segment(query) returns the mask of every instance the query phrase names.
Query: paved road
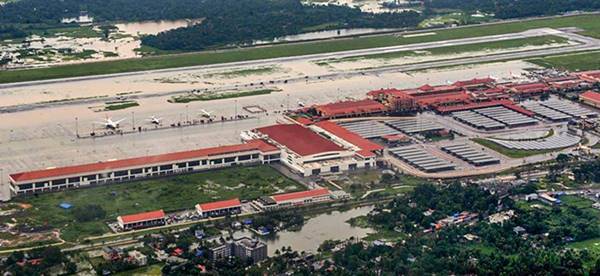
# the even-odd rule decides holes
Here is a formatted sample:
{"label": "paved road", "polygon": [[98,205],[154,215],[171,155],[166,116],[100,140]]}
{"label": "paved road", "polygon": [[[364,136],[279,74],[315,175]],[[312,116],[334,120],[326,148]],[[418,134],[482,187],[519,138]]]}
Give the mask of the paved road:
{"label": "paved road", "polygon": [[[314,60],[338,58],[406,51],[424,50],[434,48],[500,41],[536,37],[548,35],[558,35],[580,41],[589,47],[568,47],[570,50],[559,52],[566,52],[582,50],[590,48],[596,48],[600,45],[597,41],[592,39],[579,37],[571,33],[566,33],[556,30],[548,28],[539,28],[517,33],[477,37],[412,44],[396,46],[374,48],[327,53],[297,56],[227,63],[163,69],[121,73],[102,75],[88,76],[60,79],[35,81],[16,83],[0,84],[0,89],[7,88],[23,87],[55,83],[69,82],[139,75],[159,73],[184,72],[193,70],[204,69],[219,69],[242,66],[257,66],[285,62],[307,60]],[[417,70],[427,68],[446,66],[446,63],[439,65],[432,63],[430,67],[425,63],[411,66],[406,69],[398,68],[394,70]],[[488,57],[478,61],[461,62],[459,59],[447,65],[454,65],[490,61],[495,59]],[[519,55],[513,54],[513,56],[498,56],[499,59],[507,59],[531,56],[529,55]],[[530,53],[533,55],[544,55],[553,52],[545,52],[540,54]]]}

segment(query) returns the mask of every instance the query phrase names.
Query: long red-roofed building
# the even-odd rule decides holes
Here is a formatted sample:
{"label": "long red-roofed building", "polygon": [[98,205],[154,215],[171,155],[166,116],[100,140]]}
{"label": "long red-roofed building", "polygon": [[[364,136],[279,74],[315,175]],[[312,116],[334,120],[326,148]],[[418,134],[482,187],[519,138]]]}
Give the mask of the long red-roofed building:
{"label": "long red-roofed building", "polygon": [[362,152],[365,156],[358,155],[355,149],[349,148],[345,148],[342,143],[332,141],[330,136],[325,139],[326,133],[318,134],[318,129],[314,129],[296,124],[279,124],[255,129],[254,131],[258,138],[265,139],[282,149],[281,162],[285,164],[294,171],[304,176],[339,173],[339,172],[361,168],[374,166],[375,162],[375,156],[366,152]]}
{"label": "long red-roofed building", "polygon": [[597,108],[600,108],[600,93],[592,91],[587,91],[579,95],[579,99],[584,103]]}
{"label": "long red-roofed building", "polygon": [[504,85],[514,98],[525,99],[539,96],[545,93],[549,93],[551,91],[551,87],[546,84],[542,82],[535,82],[531,83],[509,84]]}
{"label": "long red-roofed building", "polygon": [[59,190],[67,188],[75,188],[93,185],[115,183],[144,178],[225,167],[238,164],[252,164],[278,162],[280,157],[280,149],[264,140],[251,140],[244,144],[232,145],[195,150],[141,157],[56,168],[10,174],[9,178],[13,195],[18,195]]}
{"label": "long red-roofed building", "polygon": [[241,213],[241,201],[237,198],[232,199],[200,204],[195,205],[196,210],[201,217],[217,217]]}
{"label": "long red-roofed building", "polygon": [[363,116],[375,114],[379,114],[384,113],[387,109],[384,105],[376,101],[368,99],[353,101],[345,101],[321,105],[316,105],[313,107],[317,113],[321,118],[330,118],[328,119],[337,118],[348,117]]}
{"label": "long red-roofed building", "polygon": [[116,218],[119,226],[122,230],[128,230],[144,228],[157,226],[164,225],[166,216],[163,210],[159,210],[133,214],[120,216]]}
{"label": "long red-roofed building", "polygon": [[259,208],[266,210],[280,208],[293,207],[312,204],[317,203],[327,202],[332,200],[331,192],[327,189],[323,188],[316,188],[318,189],[281,194],[280,194],[259,198],[256,202]]}
{"label": "long red-roofed building", "polygon": [[600,70],[595,70],[597,71],[587,71],[575,73],[575,75],[579,77],[581,79],[590,83],[599,83],[600,81]]}

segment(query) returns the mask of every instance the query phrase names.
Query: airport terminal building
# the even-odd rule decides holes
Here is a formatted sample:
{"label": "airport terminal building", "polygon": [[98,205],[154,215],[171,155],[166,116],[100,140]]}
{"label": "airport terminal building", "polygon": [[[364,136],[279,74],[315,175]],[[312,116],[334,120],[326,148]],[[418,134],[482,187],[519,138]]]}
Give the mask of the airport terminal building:
{"label": "airport terminal building", "polygon": [[364,151],[357,147],[352,148],[342,144],[341,140],[336,141],[333,137],[324,133],[318,134],[320,128],[310,128],[296,124],[280,124],[259,128],[254,130],[254,134],[257,138],[264,139],[280,148],[281,150],[281,162],[287,166],[293,171],[305,177],[317,175],[323,175],[339,173],[344,171],[355,170],[361,168],[367,168],[375,166],[376,155],[368,149]]}
{"label": "airport terminal building", "polygon": [[279,148],[263,140],[252,140],[242,144],[225,146],[150,156],[94,163],[58,168],[51,168],[34,171],[11,174],[9,175],[11,194],[16,195],[21,195],[97,185],[124,182],[144,178],[155,177],[190,172],[221,168],[237,165],[266,164],[279,161],[281,153]]}

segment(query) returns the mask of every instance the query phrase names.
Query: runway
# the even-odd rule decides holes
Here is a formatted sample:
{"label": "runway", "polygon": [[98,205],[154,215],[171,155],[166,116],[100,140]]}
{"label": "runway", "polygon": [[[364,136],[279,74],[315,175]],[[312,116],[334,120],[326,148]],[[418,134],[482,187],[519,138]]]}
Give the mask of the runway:
{"label": "runway", "polygon": [[[239,143],[239,135],[241,131],[275,123],[281,117],[277,112],[290,108],[298,108],[298,101],[307,104],[324,103],[362,97],[370,90],[389,87],[405,88],[418,86],[428,83],[433,85],[459,80],[492,75],[497,78],[506,80],[534,65],[519,61],[515,61],[422,73],[408,74],[404,72],[431,68],[529,57],[599,48],[600,44],[597,40],[551,29],[538,29],[522,33],[427,43],[335,53],[217,65],[160,70],[92,77],[0,85],[0,106],[9,107],[6,103],[16,99],[33,105],[43,100],[63,100],[66,94],[71,99],[88,95],[94,96],[107,94],[108,98],[57,103],[51,103],[10,113],[0,113],[0,165],[2,169],[0,199],[8,199],[7,174],[23,171],[178,151],[228,144]],[[355,72],[333,72],[310,62],[315,60],[400,51],[406,51],[539,36],[546,35],[563,36],[579,44],[559,48],[500,54],[456,60],[449,60],[376,68]],[[237,114],[249,115],[241,107],[250,105],[258,105],[267,110],[256,119],[185,128],[171,128],[164,130],[95,139],[75,139],[75,132],[88,133],[98,127],[91,124],[106,116],[116,119],[127,118],[123,127],[149,126],[146,119],[152,115],[163,117],[166,124],[177,122],[186,117],[198,118],[200,109],[209,110],[217,116],[231,117]],[[245,89],[262,81],[282,90],[268,95],[183,104],[170,104],[166,102],[170,95],[182,92],[191,87],[207,87],[213,89]],[[199,71],[204,74],[213,70],[251,66],[267,66],[276,64],[284,69],[264,76],[246,76],[227,79],[201,77],[206,83],[166,83],[156,82],[156,78],[190,74]],[[139,90],[140,94],[134,94],[141,106],[125,110],[102,113],[96,113],[89,109],[89,105],[115,97],[121,92]]]}
{"label": "runway", "polygon": [[[539,28],[516,33],[448,40],[386,47],[383,47],[326,53],[266,59],[236,62],[175,68],[121,73],[60,79],[33,81],[16,83],[0,84],[0,89],[31,86],[48,84],[112,78],[127,76],[135,76],[151,74],[181,72],[191,71],[201,69],[219,69],[231,67],[248,66],[258,66],[267,64],[298,61],[305,61],[334,58],[339,58],[378,54],[382,54],[394,52],[423,50],[435,48],[492,42],[517,39],[522,39],[550,35],[561,35],[576,40],[580,39],[576,35],[564,33],[550,28]],[[593,44],[597,47],[599,44],[594,40],[584,39],[585,44]]]}

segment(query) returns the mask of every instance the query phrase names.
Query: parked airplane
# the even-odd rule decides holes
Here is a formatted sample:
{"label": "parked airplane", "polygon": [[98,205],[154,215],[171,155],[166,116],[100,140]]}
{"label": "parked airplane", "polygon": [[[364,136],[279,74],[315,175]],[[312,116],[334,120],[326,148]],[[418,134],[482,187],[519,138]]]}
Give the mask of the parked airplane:
{"label": "parked airplane", "polygon": [[158,118],[154,116],[152,116],[148,119],[150,123],[156,125],[160,125],[162,120],[162,118]]}
{"label": "parked airplane", "polygon": [[107,129],[115,130],[118,129],[121,122],[125,120],[125,118],[115,121],[114,121],[110,118],[106,117],[108,118],[104,119],[104,122],[96,122],[94,123],[102,125]]}

